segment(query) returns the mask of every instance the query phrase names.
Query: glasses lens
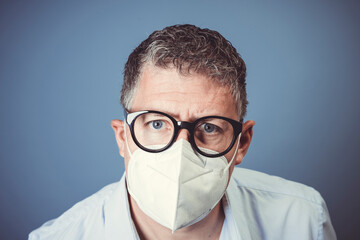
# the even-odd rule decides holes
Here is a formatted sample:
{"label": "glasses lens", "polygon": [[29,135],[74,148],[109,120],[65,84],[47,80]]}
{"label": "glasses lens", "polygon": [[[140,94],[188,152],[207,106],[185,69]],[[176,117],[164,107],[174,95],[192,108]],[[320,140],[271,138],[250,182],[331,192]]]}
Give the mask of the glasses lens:
{"label": "glasses lens", "polygon": [[135,119],[134,126],[134,133],[137,140],[142,146],[148,149],[155,150],[161,149],[170,142],[173,136],[174,132],[174,127],[173,123],[170,118],[166,116],[159,113],[145,113],[140,115]]}
{"label": "glasses lens", "polygon": [[[211,152],[214,151],[220,153],[225,152],[230,145],[233,139],[234,131],[232,125],[227,121],[223,119],[217,118],[207,118],[202,120],[195,126],[194,133],[194,137],[195,143],[199,149],[208,154],[214,153],[214,155],[217,153]],[[211,150],[213,151],[208,151],[203,149]]]}

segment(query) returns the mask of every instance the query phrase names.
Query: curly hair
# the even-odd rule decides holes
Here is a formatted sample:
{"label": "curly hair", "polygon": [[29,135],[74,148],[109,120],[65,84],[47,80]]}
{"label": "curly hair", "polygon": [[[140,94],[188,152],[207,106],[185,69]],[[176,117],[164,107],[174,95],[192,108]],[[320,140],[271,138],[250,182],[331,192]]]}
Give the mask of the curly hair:
{"label": "curly hair", "polygon": [[129,56],[124,69],[124,80],[121,92],[121,103],[125,109],[130,109],[138,84],[143,67],[147,64],[151,64],[164,69],[174,67],[178,70],[179,74],[188,75],[195,73],[203,75],[225,86],[228,86],[231,93],[237,103],[236,107],[241,121],[242,121],[246,113],[247,102],[246,91],[246,67],[245,63],[232,44],[216,31],[206,29],[202,29],[193,25],[186,24],[170,26],[154,32],[135,49]]}

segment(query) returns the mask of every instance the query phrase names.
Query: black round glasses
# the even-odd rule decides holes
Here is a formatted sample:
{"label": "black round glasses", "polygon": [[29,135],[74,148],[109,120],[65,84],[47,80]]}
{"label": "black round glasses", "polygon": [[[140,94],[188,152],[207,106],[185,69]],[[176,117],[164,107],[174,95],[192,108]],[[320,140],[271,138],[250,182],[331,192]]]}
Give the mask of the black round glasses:
{"label": "black round glasses", "polygon": [[189,141],[193,148],[199,153],[207,157],[216,157],[223,156],[231,150],[238,136],[242,130],[242,123],[226,117],[218,116],[208,116],[200,118],[193,122],[177,121],[171,116],[163,112],[147,110],[128,113],[130,112],[125,111],[125,119],[130,128],[132,138],[137,146],[145,151],[155,153],[161,152],[169,148],[176,140],[178,134],[181,129],[187,129],[190,134]]}

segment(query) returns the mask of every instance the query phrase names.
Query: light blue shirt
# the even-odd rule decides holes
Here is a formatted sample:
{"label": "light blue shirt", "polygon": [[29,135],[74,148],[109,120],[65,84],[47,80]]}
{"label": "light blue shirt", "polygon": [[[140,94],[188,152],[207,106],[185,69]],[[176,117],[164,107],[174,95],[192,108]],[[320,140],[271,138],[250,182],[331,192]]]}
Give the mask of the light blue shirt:
{"label": "light blue shirt", "polygon": [[[223,201],[225,219],[221,233],[220,240],[234,239],[239,240],[263,240],[268,239],[279,240],[283,239],[290,240],[335,240],[336,237],[325,202],[317,191],[307,186],[263,173],[241,168],[235,168]],[[139,239],[133,224],[130,213],[124,175],[119,182],[108,185],[96,193],[75,205],[59,217],[47,222],[39,228],[30,233],[29,240],[42,239],[86,240],[99,239]]]}
{"label": "light blue shirt", "polygon": [[238,228],[236,224],[235,220],[229,207],[228,201],[226,195],[222,198],[222,204],[225,215],[225,217],[220,236],[219,240],[242,240],[240,233],[238,232]]}

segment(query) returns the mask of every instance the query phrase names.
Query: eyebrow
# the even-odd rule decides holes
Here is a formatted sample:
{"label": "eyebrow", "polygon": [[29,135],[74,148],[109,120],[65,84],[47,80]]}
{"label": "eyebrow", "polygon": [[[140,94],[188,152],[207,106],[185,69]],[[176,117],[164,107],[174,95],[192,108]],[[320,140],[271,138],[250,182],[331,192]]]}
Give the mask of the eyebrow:
{"label": "eyebrow", "polygon": [[[175,114],[175,113],[164,110],[152,109],[150,110],[152,110],[161,112],[169,115],[175,119],[176,121],[180,121],[179,118],[179,114]],[[158,115],[160,115],[159,113]]]}
{"label": "eyebrow", "polygon": [[150,109],[147,110],[152,110],[162,112],[167,114],[174,118],[177,121],[182,121],[193,122],[200,118],[210,116],[221,116],[223,115],[213,114],[209,114],[197,116],[190,116],[189,120],[180,120],[180,115],[166,110]]}
{"label": "eyebrow", "polygon": [[[157,113],[152,113],[151,117],[165,117],[164,115]],[[150,116],[145,115],[147,116],[145,117],[150,117]]]}

